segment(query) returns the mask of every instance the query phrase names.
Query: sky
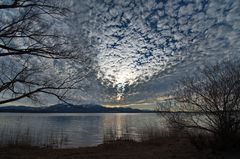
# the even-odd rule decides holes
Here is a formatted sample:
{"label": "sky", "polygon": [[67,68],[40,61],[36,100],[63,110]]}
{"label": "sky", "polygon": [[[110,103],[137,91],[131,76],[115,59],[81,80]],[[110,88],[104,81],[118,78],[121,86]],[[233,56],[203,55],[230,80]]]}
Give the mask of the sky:
{"label": "sky", "polygon": [[240,56],[240,0],[86,0],[82,1],[76,0],[71,0],[69,5],[74,12],[71,17],[67,18],[68,27],[74,38],[79,39],[79,46],[84,46],[88,51],[89,57],[94,61],[93,66],[93,72],[86,81],[82,91],[75,93],[76,97],[80,97],[82,103],[96,103],[108,106],[129,106],[141,108],[145,108],[152,107],[157,101],[165,99],[165,96],[171,91],[175,89],[176,83],[179,79],[197,72],[199,68],[210,63],[224,60],[233,59]]}
{"label": "sky", "polygon": [[116,105],[150,102],[156,101],[175,88],[175,82],[183,77],[198,71],[199,67],[218,61],[231,59],[239,56],[240,44],[240,1],[236,0],[169,0],[167,1],[155,0],[87,0],[85,1],[74,1],[72,5],[74,10],[77,12],[73,19],[73,31],[77,31],[86,40],[93,53],[92,56],[95,61],[95,65],[96,73],[92,80],[95,83],[88,90],[90,94],[95,94],[91,100],[95,100],[101,103]]}

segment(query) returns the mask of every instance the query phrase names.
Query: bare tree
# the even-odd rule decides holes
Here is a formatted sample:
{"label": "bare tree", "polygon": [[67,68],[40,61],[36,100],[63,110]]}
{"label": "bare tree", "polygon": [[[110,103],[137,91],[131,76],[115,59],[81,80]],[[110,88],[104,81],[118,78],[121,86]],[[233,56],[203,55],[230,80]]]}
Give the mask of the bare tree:
{"label": "bare tree", "polygon": [[177,107],[175,107],[175,111],[181,111],[181,113],[173,113],[169,117],[169,121],[173,124],[177,125],[183,128],[187,131],[196,133],[197,132],[208,134],[214,138],[214,140],[221,142],[224,147],[229,146],[229,142],[233,144],[239,136],[240,130],[240,65],[239,61],[233,62],[229,61],[227,62],[217,63],[217,64],[204,67],[203,69],[200,69],[198,73],[190,77],[187,77],[180,81],[178,87],[177,91],[173,93],[175,98],[171,99],[177,103]]}
{"label": "bare tree", "polygon": [[68,25],[60,21],[65,20],[67,15],[71,14],[70,10],[66,7],[59,6],[59,1],[50,0],[13,0],[11,1],[4,1],[0,3],[0,65],[1,69],[0,80],[0,104],[3,104],[26,98],[36,101],[38,101],[41,94],[49,94],[54,96],[61,100],[66,101],[66,95],[69,90],[80,88],[79,83],[86,75],[89,71],[88,66],[90,62],[88,58],[78,48],[74,47],[74,43],[68,36]]}

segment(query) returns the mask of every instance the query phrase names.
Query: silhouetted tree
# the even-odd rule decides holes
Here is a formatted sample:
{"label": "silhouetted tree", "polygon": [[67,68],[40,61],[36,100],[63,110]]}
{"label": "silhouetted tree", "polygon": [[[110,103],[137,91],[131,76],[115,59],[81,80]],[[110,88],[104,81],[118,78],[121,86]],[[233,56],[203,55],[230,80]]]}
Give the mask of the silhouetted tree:
{"label": "silhouetted tree", "polygon": [[67,25],[60,21],[64,21],[67,15],[72,14],[68,8],[62,7],[64,2],[63,0],[62,2],[51,0],[10,0],[0,2],[0,72],[0,104],[11,102],[21,99],[26,98],[37,101],[40,94],[47,94],[55,96],[59,99],[65,101],[67,92],[72,89],[79,89],[78,83],[85,77],[88,71],[85,66],[89,65],[88,59],[82,54],[82,50],[73,47],[73,42],[69,39],[67,31],[69,29]]}
{"label": "silhouetted tree", "polygon": [[175,111],[181,111],[181,113],[172,113],[168,118],[169,122],[173,125],[183,128],[187,132],[194,133],[198,132],[207,134],[213,137],[214,141],[217,141],[217,145],[225,148],[231,146],[235,144],[239,136],[240,130],[240,65],[239,61],[233,62],[226,62],[218,63],[214,65],[206,66],[193,76],[187,77],[182,80],[178,83],[178,87],[177,91],[173,93],[174,97],[172,100],[176,103]]}

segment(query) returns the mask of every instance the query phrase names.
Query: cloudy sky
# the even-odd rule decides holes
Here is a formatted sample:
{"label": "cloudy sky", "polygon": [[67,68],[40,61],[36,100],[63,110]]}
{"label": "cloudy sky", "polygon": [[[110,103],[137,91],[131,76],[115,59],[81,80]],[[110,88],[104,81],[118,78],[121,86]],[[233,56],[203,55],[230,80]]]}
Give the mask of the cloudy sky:
{"label": "cloudy sky", "polygon": [[78,39],[79,45],[83,47],[94,62],[94,71],[85,81],[85,85],[82,92],[73,94],[77,97],[81,96],[81,102],[88,103],[96,103],[108,105],[130,105],[134,107],[149,107],[155,102],[164,98],[167,93],[175,88],[175,82],[183,77],[198,71],[203,65],[240,56],[240,0],[83,0],[71,0],[69,5],[74,12],[74,14],[66,19],[68,32],[70,31],[74,39]]}
{"label": "cloudy sky", "polygon": [[145,101],[153,101],[161,96],[163,96],[169,91],[174,88],[175,81],[186,75],[196,72],[202,65],[221,60],[233,58],[240,55],[240,1],[236,0],[167,0],[87,0],[85,1],[76,1],[72,3],[73,9],[77,12],[72,21],[72,27],[79,37],[87,39],[89,47],[92,51],[92,57],[95,61],[96,74],[92,78],[93,84],[88,87],[89,94],[94,94],[93,97],[88,97],[101,103],[118,104],[142,103]]}

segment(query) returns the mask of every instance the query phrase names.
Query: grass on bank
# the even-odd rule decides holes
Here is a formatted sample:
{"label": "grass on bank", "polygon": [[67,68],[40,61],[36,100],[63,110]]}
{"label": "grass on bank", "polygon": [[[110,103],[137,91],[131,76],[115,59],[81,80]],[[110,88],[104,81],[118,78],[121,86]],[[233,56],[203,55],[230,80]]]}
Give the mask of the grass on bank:
{"label": "grass on bank", "polygon": [[31,147],[50,148],[62,148],[64,144],[66,144],[68,140],[68,136],[64,135],[63,132],[59,134],[55,134],[52,132],[47,132],[43,134],[40,133],[29,128],[10,129],[10,128],[5,127],[0,130],[0,147]]}

